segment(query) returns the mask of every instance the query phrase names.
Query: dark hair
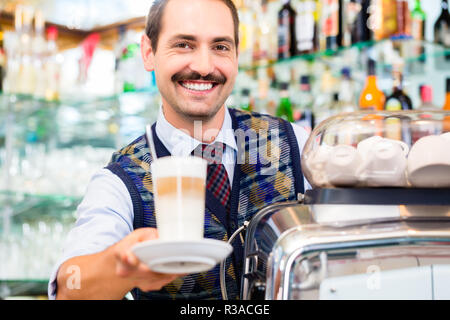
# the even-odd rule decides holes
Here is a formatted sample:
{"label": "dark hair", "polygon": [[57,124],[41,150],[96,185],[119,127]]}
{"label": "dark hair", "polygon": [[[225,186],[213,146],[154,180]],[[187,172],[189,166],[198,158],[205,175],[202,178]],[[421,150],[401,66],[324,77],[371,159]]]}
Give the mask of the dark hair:
{"label": "dark hair", "polygon": [[[165,8],[169,0],[154,0],[149,12],[147,19],[146,25],[145,32],[151,41],[151,45],[154,51],[156,51],[159,35],[161,30],[162,18]],[[239,19],[238,15],[237,10],[232,0],[216,0],[221,1],[227,5],[231,11],[232,16],[234,25],[234,30],[235,44],[237,49],[239,42]]]}

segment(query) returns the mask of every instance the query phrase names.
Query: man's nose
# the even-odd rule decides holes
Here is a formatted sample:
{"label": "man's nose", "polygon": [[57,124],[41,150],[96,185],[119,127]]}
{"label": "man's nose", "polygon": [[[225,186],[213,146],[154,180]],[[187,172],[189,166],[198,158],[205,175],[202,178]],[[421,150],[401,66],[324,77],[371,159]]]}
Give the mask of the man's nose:
{"label": "man's nose", "polygon": [[192,71],[194,71],[198,72],[201,76],[205,77],[209,74],[213,73],[214,69],[213,61],[211,51],[207,48],[199,48],[193,57],[193,60],[190,67]]}

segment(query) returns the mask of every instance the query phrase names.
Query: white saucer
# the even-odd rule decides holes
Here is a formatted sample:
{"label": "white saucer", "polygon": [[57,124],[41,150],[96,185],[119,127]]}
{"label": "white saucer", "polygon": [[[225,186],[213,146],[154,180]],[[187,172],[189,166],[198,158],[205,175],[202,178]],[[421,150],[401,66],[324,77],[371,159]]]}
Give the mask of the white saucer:
{"label": "white saucer", "polygon": [[176,241],[152,240],[143,242],[136,245],[132,248],[132,252],[153,271],[162,273],[179,274],[186,274],[202,272],[209,270],[226,258],[233,250],[232,246],[226,242],[218,240],[204,238],[203,240],[189,241]]}

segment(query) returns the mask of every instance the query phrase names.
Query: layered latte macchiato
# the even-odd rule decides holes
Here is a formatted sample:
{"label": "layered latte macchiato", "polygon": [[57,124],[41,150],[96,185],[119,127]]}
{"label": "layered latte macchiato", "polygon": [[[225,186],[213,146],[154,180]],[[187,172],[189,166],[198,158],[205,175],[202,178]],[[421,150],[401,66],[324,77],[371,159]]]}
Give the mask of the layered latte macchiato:
{"label": "layered latte macchiato", "polygon": [[205,201],[205,187],[207,162],[201,158],[195,157],[164,157],[156,160],[152,165],[152,174],[154,186],[156,221],[160,239],[169,241],[184,240],[198,240],[203,238]]}

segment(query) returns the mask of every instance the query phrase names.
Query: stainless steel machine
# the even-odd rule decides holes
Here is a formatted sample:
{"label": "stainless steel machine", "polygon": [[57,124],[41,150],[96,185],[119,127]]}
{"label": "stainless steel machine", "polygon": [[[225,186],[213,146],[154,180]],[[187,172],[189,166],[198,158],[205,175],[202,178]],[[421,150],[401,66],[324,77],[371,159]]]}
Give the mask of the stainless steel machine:
{"label": "stainless steel machine", "polygon": [[450,299],[450,189],[360,188],[310,189],[295,202],[279,203],[261,210],[248,224],[245,240],[245,258],[241,294],[241,299]]}

